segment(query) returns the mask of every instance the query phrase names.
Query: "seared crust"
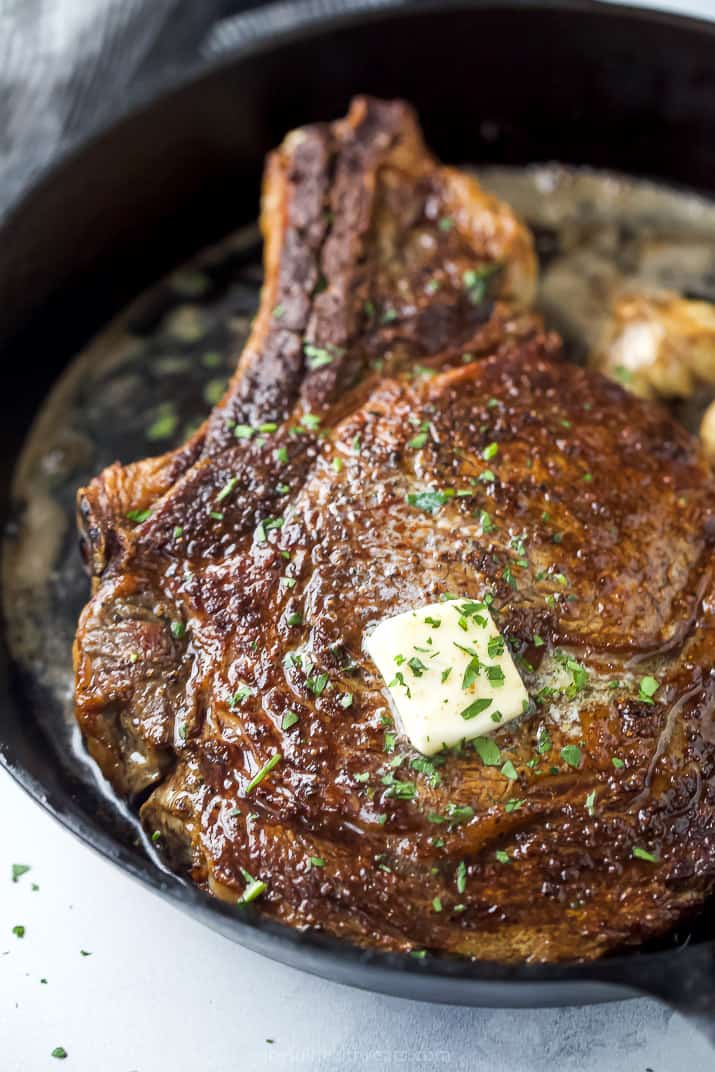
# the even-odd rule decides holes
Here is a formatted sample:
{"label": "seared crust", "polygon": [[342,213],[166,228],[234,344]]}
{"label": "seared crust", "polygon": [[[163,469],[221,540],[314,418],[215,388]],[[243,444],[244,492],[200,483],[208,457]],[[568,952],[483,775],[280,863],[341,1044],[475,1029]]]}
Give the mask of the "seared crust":
{"label": "seared crust", "polygon": [[[84,556],[93,577],[99,577],[134,527],[127,515],[149,509],[200,456],[214,456],[234,442],[234,425],[286,420],[293,410],[319,412],[369,373],[443,355],[466,342],[475,353],[487,353],[505,336],[529,335],[540,328],[540,319],[528,311],[535,289],[536,263],[529,232],[507,207],[483,192],[474,178],[438,165],[425,147],[412,109],[405,103],[356,98],[345,120],[293,131],[267,161],[262,200],[265,276],[258,315],[225,397],[192,439],[175,452],[126,466],[112,465],[78,493],[78,522]],[[477,285],[485,300],[475,300],[475,287],[464,286],[465,271],[484,273]],[[312,370],[320,350],[330,355],[331,363]]]}
{"label": "seared crust", "polygon": [[[366,945],[402,950],[418,947],[504,960],[586,959],[663,932],[704,899],[715,877],[713,838],[715,753],[712,536],[715,530],[715,486],[696,443],[658,407],[635,399],[604,378],[560,361],[559,342],[516,308],[526,296],[530,247],[516,220],[428,157],[406,107],[358,101],[345,122],[289,137],[268,168],[267,280],[252,339],[227,397],[201,433],[201,449],[133,530],[115,520],[98,526],[104,545],[98,589],[82,615],[76,640],[76,713],[93,755],[120,794],[149,794],[140,812],[148,831],[158,831],[171,860],[221,897],[239,899],[247,872],[267,882],[262,910],[292,925],[320,927]],[[379,619],[449,594],[494,597],[492,612],[511,645],[535,704],[527,717],[496,732],[500,764],[488,767],[470,745],[425,762],[393,728],[381,682],[361,647],[364,630]],[[490,277],[510,301],[472,301],[464,272],[497,261],[506,266]],[[430,513],[410,503],[408,495],[427,489],[439,494]],[[233,427],[267,423],[276,428],[237,439]],[[275,755],[281,758],[258,785],[250,782]],[[645,675],[658,679],[655,696],[640,688]],[[315,351],[331,358],[310,369]],[[284,237],[272,246],[272,224]]]}

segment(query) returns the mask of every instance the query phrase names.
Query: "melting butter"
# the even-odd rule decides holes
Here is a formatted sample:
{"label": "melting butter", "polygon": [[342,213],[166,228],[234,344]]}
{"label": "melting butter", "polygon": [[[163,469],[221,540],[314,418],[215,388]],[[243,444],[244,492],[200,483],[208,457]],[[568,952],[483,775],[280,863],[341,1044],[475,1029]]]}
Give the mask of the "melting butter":
{"label": "melting butter", "polygon": [[529,705],[528,694],[512,658],[508,644],[497,628],[485,603],[467,597],[424,606],[382,621],[364,640],[364,647],[382,675],[402,728],[415,748],[425,755],[432,755],[444,747],[490,733],[524,713]]}

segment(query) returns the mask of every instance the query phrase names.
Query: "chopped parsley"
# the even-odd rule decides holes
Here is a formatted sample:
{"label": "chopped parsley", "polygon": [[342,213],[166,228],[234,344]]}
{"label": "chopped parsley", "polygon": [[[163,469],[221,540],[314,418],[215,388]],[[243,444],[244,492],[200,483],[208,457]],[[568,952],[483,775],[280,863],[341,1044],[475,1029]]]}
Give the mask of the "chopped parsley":
{"label": "chopped parsley", "polygon": [[327,673],[322,673],[314,676],[310,676],[306,678],[306,687],[317,697],[321,696],[328,684],[329,678]]}
{"label": "chopped parsley", "polygon": [[281,724],[281,727],[284,731],[289,729],[299,721],[299,717],[297,713],[291,710],[284,714]]}
{"label": "chopped parsley", "polygon": [[328,349],[315,346],[309,343],[305,343],[303,348],[308,361],[308,368],[311,370],[316,370],[331,364],[334,358]]}
{"label": "chopped parsley", "polygon": [[632,857],[651,863],[660,863],[659,858],[655,855],[640,847],[636,846],[632,848]]}
{"label": "chopped parsley", "polygon": [[500,771],[500,773],[510,781],[516,781],[518,778],[518,774],[512,760],[507,760],[503,765]]}
{"label": "chopped parsley", "polygon": [[407,665],[409,666],[413,673],[418,678],[422,676],[424,672],[428,670],[428,667],[416,655],[407,660]]}
{"label": "chopped parsley", "polygon": [[490,766],[497,766],[501,761],[501,754],[497,745],[491,738],[485,737],[477,737],[472,742],[474,749],[480,757],[485,765]]}
{"label": "chopped parsley", "polygon": [[504,654],[505,646],[504,638],[499,635],[495,635],[489,638],[487,647],[489,658],[498,658]]}
{"label": "chopped parsley", "polygon": [[444,492],[436,490],[425,491],[407,494],[407,504],[429,514],[434,514],[452,497],[454,493]]}
{"label": "chopped parsley", "polygon": [[653,697],[661,685],[653,676],[647,676],[640,680],[639,694],[638,698],[642,703],[650,704],[654,703]]}
{"label": "chopped parsley", "polygon": [[505,677],[502,667],[496,665],[486,667],[487,677],[491,684],[498,686],[504,685]]}
{"label": "chopped parsley", "polygon": [[482,452],[482,456],[484,460],[488,461],[494,458],[498,454],[499,450],[499,445],[495,442],[491,442],[486,446]]}
{"label": "chopped parsley", "polygon": [[12,864],[12,882],[17,883],[20,877],[25,874],[30,870],[30,865],[18,864]]}
{"label": "chopped parsley", "polygon": [[480,662],[478,656],[472,656],[464,671],[461,688],[464,690],[470,688],[474,683],[480,672]]}
{"label": "chopped parsley", "polygon": [[479,512],[479,519],[482,533],[487,534],[495,530],[497,526],[493,521],[490,514],[486,510],[482,509]]}
{"label": "chopped parsley", "polygon": [[253,791],[282,760],[282,755],[279,753],[275,753],[252,778],[246,787],[245,792],[246,795]]}
{"label": "chopped parsley", "polygon": [[434,788],[441,784],[441,776],[437,768],[437,761],[431,759],[425,756],[419,755],[412,759],[410,763],[410,768],[423,774],[431,787]]}
{"label": "chopped parsley", "polygon": [[143,523],[145,521],[151,516],[151,509],[135,509],[127,512],[126,517],[129,520],[137,524]]}
{"label": "chopped parsley", "polygon": [[145,435],[151,441],[156,441],[168,438],[172,436],[176,430],[178,425],[178,416],[170,405],[160,407],[157,417],[147,429]]}
{"label": "chopped parsley", "polygon": [[419,432],[407,444],[410,449],[421,449],[427,443],[429,436],[429,426],[427,422],[423,422],[420,426]]}
{"label": "chopped parsley", "polygon": [[230,478],[217,495],[216,502],[219,503],[228,497],[234,489],[238,483],[238,477],[235,476]]}
{"label": "chopped parsley", "polygon": [[474,701],[460,712],[461,717],[466,720],[470,720],[486,710],[493,702],[491,698],[481,698]]}
{"label": "chopped parsley", "polygon": [[12,933],[18,938],[24,938],[26,931],[25,925],[15,925],[12,929]]}
{"label": "chopped parsley", "polygon": [[[227,386],[227,382],[225,378],[215,378],[208,381],[203,390],[203,398],[211,406],[216,405],[220,400],[225,392]],[[216,367],[220,364],[220,360],[214,364],[210,364],[206,367]]]}
{"label": "chopped parsley", "polygon": [[467,878],[466,865],[462,859],[457,866],[456,873],[456,885],[459,893],[464,893],[466,889]]}
{"label": "chopped parsley", "polygon": [[587,686],[589,678],[588,672],[585,667],[574,658],[561,652],[556,652],[555,656],[557,660],[562,667],[570,672],[572,678],[571,683],[565,690],[565,694],[568,699],[574,699],[576,695]]}
{"label": "chopped parsley", "polygon": [[580,748],[576,745],[566,745],[561,750],[560,754],[563,761],[576,770],[580,766],[582,755]]}
{"label": "chopped parsley", "polygon": [[382,777],[382,783],[388,787],[385,796],[406,800],[410,800],[414,798],[417,792],[417,788],[414,782],[403,782],[395,779],[391,773]]}
{"label": "chopped parsley", "polygon": [[474,816],[474,810],[472,806],[468,805],[457,805],[449,802],[446,809],[446,817],[451,822],[457,823],[466,822]]}
{"label": "chopped parsley", "polygon": [[175,620],[171,622],[170,629],[172,636],[176,639],[180,639],[186,634],[186,626],[184,622]]}
{"label": "chopped parsley", "polygon": [[468,293],[469,299],[473,304],[477,305],[484,301],[486,296],[488,279],[496,270],[496,266],[490,265],[475,269],[466,270],[463,274],[463,282]]}
{"label": "chopped parsley", "polygon": [[255,900],[266,891],[267,885],[264,881],[256,879],[246,870],[241,868],[241,873],[243,878],[247,885],[242,895],[238,900],[237,904],[248,904]]}

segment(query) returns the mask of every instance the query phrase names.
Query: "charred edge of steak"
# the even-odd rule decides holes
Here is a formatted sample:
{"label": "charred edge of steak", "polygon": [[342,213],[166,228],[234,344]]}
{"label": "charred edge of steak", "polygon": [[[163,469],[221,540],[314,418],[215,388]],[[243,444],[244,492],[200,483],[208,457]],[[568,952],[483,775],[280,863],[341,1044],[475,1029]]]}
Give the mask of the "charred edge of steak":
{"label": "charred edge of steak", "polygon": [[76,498],[76,511],[80,551],[85,567],[95,586],[110,565],[118,563],[131,542],[131,535],[139,519],[149,512],[151,508],[198,459],[202,445],[204,432],[200,428],[188,442],[176,450],[161,456],[136,462],[125,466],[115,463],[104,470],[89,485],[78,490]]}
{"label": "charred edge of steak", "polygon": [[[357,98],[344,121],[301,129],[290,135],[267,163],[262,204],[265,276],[258,316],[226,396],[188,444],[169,455],[107,470],[77,494],[82,553],[94,579],[119,557],[134,521],[166,493],[200,455],[214,457],[234,441],[234,426],[286,420],[295,408],[318,413],[335,403],[346,390],[375,369],[394,371],[419,359],[434,361],[437,353],[456,352],[466,341],[479,354],[496,347],[505,328],[516,335],[540,330],[539,318],[517,313],[512,305],[494,307],[492,293],[512,271],[510,260],[519,260],[521,277],[535,274],[529,234],[507,208],[484,194],[472,178],[438,166],[425,147],[415,115],[406,103]],[[443,204],[459,216],[459,224],[439,213]]]}

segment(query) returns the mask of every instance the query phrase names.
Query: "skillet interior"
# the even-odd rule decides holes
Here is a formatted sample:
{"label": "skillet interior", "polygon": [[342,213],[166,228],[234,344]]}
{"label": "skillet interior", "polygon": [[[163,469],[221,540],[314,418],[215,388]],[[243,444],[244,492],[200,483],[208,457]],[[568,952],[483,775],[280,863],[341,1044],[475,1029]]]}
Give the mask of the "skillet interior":
{"label": "skillet interior", "polygon": [[[514,34],[515,5],[454,5],[452,11],[381,12],[351,28],[312,26],[267,49],[258,43],[191,85],[158,99],[60,164],[18,208],[8,222],[0,248],[0,293],[7,315],[4,327],[6,390],[13,406],[3,425],[3,511],[9,519],[9,475],[31,415],[68,358],[114,308],[177,258],[229,227],[254,217],[262,153],[295,123],[338,113],[353,90],[409,96],[421,110],[429,139],[444,158],[520,162],[551,158],[611,166],[712,190],[715,159],[714,31],[680,20],[587,8],[558,11],[559,5],[519,7],[519,34]],[[334,978],[410,996],[471,1003],[547,1003],[620,996],[604,987],[606,981],[653,987],[675,975],[671,965],[687,960],[690,977],[713,962],[709,934],[693,934],[698,947],[575,967],[506,968],[487,965],[418,963],[349,950],[325,939],[297,935],[255,919],[244,922],[165,872],[143,852],[133,824],[105,799],[99,785],[68,746],[59,724],[47,725],[38,702],[4,652],[7,673],[2,744],[4,761],[26,786],[71,828],[130,870],[238,940],[284,960]],[[278,91],[290,80],[291,94]]]}

